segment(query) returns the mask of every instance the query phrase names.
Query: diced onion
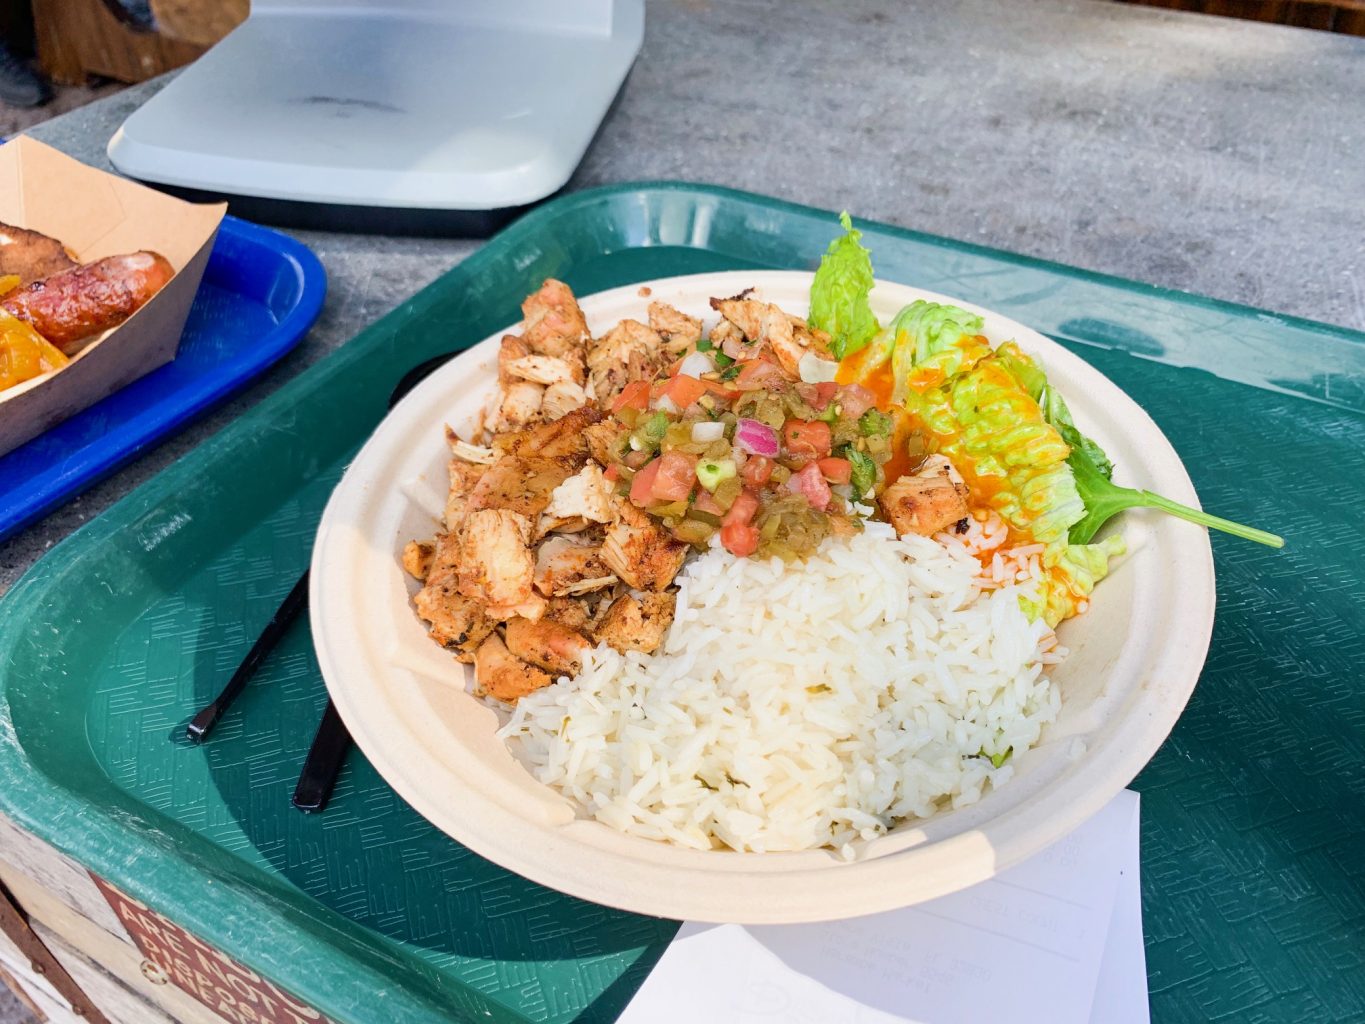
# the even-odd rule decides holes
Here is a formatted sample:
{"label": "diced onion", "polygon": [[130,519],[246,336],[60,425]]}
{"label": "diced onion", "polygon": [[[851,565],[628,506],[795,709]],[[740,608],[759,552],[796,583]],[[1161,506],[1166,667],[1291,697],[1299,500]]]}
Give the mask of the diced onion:
{"label": "diced onion", "polygon": [[798,371],[801,380],[806,383],[815,383],[832,382],[836,379],[839,363],[822,359],[810,351],[800,357],[798,364]]}
{"label": "diced onion", "polygon": [[780,443],[776,432],[770,427],[758,420],[743,418],[738,420],[734,440],[735,447],[750,454],[774,458],[780,453]]}
{"label": "diced onion", "polygon": [[719,440],[724,437],[725,424],[720,421],[698,421],[692,425],[691,440],[695,443],[707,443]]}
{"label": "diced onion", "polygon": [[661,395],[654,403],[654,408],[670,415],[677,415],[681,412],[674,401],[666,395]]}
{"label": "diced onion", "polygon": [[715,364],[708,353],[694,351],[685,358],[680,365],[677,373],[700,379],[704,374],[712,372],[716,369]]}

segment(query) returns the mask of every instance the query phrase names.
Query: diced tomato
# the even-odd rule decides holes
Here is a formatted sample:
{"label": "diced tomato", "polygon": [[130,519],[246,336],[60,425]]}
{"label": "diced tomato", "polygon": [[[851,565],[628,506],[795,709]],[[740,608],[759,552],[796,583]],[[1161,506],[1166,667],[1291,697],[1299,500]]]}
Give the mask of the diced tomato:
{"label": "diced tomato", "polygon": [[830,454],[832,442],[832,434],[829,424],[819,421],[788,420],[783,427],[784,443],[791,454],[822,458]]}
{"label": "diced tomato", "polygon": [[741,392],[728,387],[717,381],[705,381],[701,382],[706,386],[708,392],[721,398],[727,401],[733,401],[740,397]]}
{"label": "diced tomato", "polygon": [[873,393],[860,385],[854,384],[842,387],[839,393],[840,411],[843,416],[856,419],[876,404],[876,399]]}
{"label": "diced tomato", "polygon": [[725,549],[737,557],[747,557],[751,555],[758,549],[760,541],[760,534],[758,529],[751,525],[739,523],[729,523],[722,526],[720,533],[721,542]]}
{"label": "diced tomato", "polygon": [[774,464],[774,460],[763,456],[751,455],[746,460],[740,472],[743,482],[750,487],[759,488],[766,484],[772,476]]}
{"label": "diced tomato", "polygon": [[606,480],[613,483],[619,479],[619,470],[617,465],[613,464],[608,466],[603,475]]}
{"label": "diced tomato", "polygon": [[669,379],[662,393],[676,405],[679,410],[685,410],[703,395],[707,393],[708,389],[704,383],[697,378],[680,374]]}
{"label": "diced tomato", "polygon": [[651,504],[654,499],[653,490],[654,483],[659,475],[661,459],[654,459],[636,473],[632,480],[629,496],[629,500],[636,506],[643,508]]}
{"label": "diced tomato", "polygon": [[619,413],[622,409],[631,408],[642,412],[648,409],[650,390],[648,381],[637,380],[629,382],[612,403],[612,410],[613,414]]}
{"label": "diced tomato", "polygon": [[700,489],[693,503],[693,507],[698,511],[721,517],[725,515],[726,509],[720,505],[712,494],[704,489]]}
{"label": "diced tomato", "polygon": [[749,523],[757,512],[759,505],[759,500],[755,492],[745,489],[738,495],[723,519],[723,525],[739,524],[743,525]]}
{"label": "diced tomato", "polygon": [[822,511],[826,509],[832,497],[832,492],[821,471],[818,463],[811,463],[790,478],[787,485],[789,490],[806,498],[812,507]]}
{"label": "diced tomato", "polygon": [[817,411],[824,411],[838,390],[838,385],[833,382],[823,382],[814,384],[804,383],[796,385],[796,390],[804,401]]}
{"label": "diced tomato", "polygon": [[851,476],[851,463],[846,459],[834,457],[827,457],[816,461],[819,469],[824,478],[832,484],[846,484],[850,482]]}
{"label": "diced tomato", "polygon": [[777,391],[785,388],[789,381],[784,372],[776,365],[760,358],[743,363],[743,368],[734,382],[737,389],[743,391],[765,389]]}
{"label": "diced tomato", "polygon": [[672,502],[687,499],[696,482],[695,472],[696,460],[679,452],[671,451],[663,454],[657,462],[659,468],[656,476],[652,483],[652,496],[657,500]]}

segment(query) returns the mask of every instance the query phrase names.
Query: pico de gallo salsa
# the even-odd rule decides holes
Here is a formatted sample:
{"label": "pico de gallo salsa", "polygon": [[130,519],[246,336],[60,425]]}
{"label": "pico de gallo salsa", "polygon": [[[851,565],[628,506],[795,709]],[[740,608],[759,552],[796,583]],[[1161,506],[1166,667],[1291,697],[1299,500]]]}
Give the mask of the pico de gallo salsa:
{"label": "pico de gallo salsa", "polygon": [[827,536],[856,532],[885,480],[885,466],[892,456],[892,420],[875,407],[875,395],[862,385],[803,381],[761,354],[746,360],[735,359],[703,337],[655,379],[633,381],[613,400],[611,411],[620,428],[611,447],[607,476],[631,503],[661,520],[675,538],[702,549],[717,535],[724,548],[737,556],[800,558],[812,553]]}

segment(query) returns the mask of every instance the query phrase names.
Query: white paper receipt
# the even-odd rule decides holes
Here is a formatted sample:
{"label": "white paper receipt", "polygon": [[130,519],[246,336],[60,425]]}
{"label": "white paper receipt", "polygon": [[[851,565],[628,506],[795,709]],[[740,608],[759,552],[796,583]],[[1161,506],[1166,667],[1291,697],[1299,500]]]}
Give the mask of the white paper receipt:
{"label": "white paper receipt", "polygon": [[1074,833],[1027,862],[967,890],[911,908],[840,922],[792,926],[685,925],[617,1024],[688,1024],[700,1020],[746,1024],[967,1024],[1006,1017],[1016,1024],[1087,1024],[1145,1024],[1149,1021],[1138,880],[1138,796],[1127,790]]}

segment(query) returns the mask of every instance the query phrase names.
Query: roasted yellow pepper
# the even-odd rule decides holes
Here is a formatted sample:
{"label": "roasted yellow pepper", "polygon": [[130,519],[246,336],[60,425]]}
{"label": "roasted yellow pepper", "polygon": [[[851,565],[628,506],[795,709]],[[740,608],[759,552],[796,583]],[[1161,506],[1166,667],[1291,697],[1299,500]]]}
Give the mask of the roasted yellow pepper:
{"label": "roasted yellow pepper", "polygon": [[4,390],[48,372],[62,368],[70,362],[69,358],[39,334],[27,323],[0,309],[0,391]]}

